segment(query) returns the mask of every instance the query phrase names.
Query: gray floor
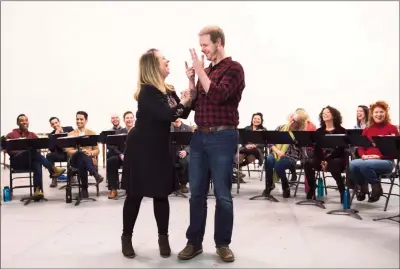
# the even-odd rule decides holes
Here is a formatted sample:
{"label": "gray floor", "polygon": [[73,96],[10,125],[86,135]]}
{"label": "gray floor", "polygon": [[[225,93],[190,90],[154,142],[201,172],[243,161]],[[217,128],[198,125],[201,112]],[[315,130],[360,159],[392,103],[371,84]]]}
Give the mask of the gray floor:
{"label": "gray floor", "polygon": [[[209,268],[213,267],[260,268],[317,268],[399,268],[399,224],[395,222],[375,222],[371,220],[376,217],[395,215],[399,212],[399,198],[392,198],[388,211],[383,213],[383,201],[373,204],[356,202],[355,207],[361,210],[362,221],[345,216],[327,215],[325,211],[332,209],[340,208],[338,192],[332,190],[328,190],[327,210],[323,210],[312,206],[299,206],[294,203],[305,196],[302,188],[297,198],[283,199],[279,186],[274,192],[280,203],[273,203],[266,201],[249,201],[249,197],[258,194],[263,188],[263,182],[258,181],[259,173],[253,173],[247,184],[242,185],[240,195],[235,194],[234,203],[235,219],[232,246],[237,260],[231,264],[222,263],[216,255],[213,240],[213,220],[215,200],[209,199],[209,214],[203,254],[190,261],[183,262],[177,260],[176,255],[186,243],[185,232],[188,224],[189,210],[188,200],[175,197],[171,198],[170,238],[173,256],[164,260],[158,254],[156,224],[153,215],[151,199],[145,199],[142,205],[133,240],[138,256],[131,260],[123,257],[120,250],[120,242],[123,200],[107,200],[105,184],[101,186],[101,195],[97,202],[84,202],[79,207],[64,202],[65,192],[49,188],[45,189],[46,196],[52,201],[25,206],[19,201],[18,196],[27,194],[26,190],[16,190],[17,197],[11,202],[1,204],[1,268],[63,267],[76,268],[103,268],[186,267]],[[8,170],[2,170],[2,186],[8,185]],[[90,195],[94,196],[94,187]]]}

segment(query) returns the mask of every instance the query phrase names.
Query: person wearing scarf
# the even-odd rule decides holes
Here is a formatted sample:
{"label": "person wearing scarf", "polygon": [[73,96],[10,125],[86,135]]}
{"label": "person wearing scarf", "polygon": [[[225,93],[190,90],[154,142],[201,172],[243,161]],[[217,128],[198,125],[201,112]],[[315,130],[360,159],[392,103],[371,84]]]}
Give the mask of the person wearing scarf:
{"label": "person wearing scarf", "polygon": [[[304,161],[307,157],[306,149],[295,144],[277,144],[269,146],[271,153],[267,156],[265,168],[266,172],[266,187],[264,191],[264,195],[268,195],[274,188],[276,183],[280,178],[282,183],[283,197],[288,199],[290,196],[290,190],[288,180],[286,176],[286,169],[291,169],[295,166],[297,161]],[[306,118],[299,113],[295,113],[289,120],[288,124],[278,126],[275,131],[289,132],[290,136],[294,139],[293,131],[301,131],[305,130]]]}

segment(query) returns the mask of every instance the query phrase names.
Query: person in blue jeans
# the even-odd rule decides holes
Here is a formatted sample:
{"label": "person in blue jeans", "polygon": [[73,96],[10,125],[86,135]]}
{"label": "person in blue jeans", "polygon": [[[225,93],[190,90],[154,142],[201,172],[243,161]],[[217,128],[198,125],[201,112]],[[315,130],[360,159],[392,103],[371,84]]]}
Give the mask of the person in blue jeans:
{"label": "person in blue jeans", "polygon": [[[192,67],[186,66],[186,74],[189,79],[189,88],[192,93],[192,108],[195,112],[196,131],[193,136],[190,146],[191,151],[189,155],[189,183],[191,195],[190,200],[190,224],[186,233],[187,243],[184,249],[177,255],[180,260],[188,260],[203,252],[202,242],[204,237],[207,213],[207,195],[209,184],[207,177],[208,170],[211,171],[214,193],[216,198],[215,225],[214,239],[217,253],[223,262],[233,262],[235,258],[233,253],[229,246],[231,242],[233,226],[233,205],[231,192],[234,157],[237,151],[238,143],[238,134],[237,127],[239,123],[238,106],[245,86],[244,71],[240,63],[226,56],[224,48],[225,44],[225,36],[223,30],[216,26],[204,27],[198,35],[203,55],[200,60],[194,49],[190,50],[193,63]],[[204,55],[211,62],[210,66],[204,69]],[[199,78],[195,87],[195,74]]]}
{"label": "person in blue jeans", "polygon": [[[379,177],[380,175],[390,173],[393,171],[394,165],[393,156],[384,156],[377,147],[367,147],[369,148],[358,147],[358,153],[361,159],[352,160],[349,165],[349,170],[350,180],[356,185],[357,193],[357,201],[365,201],[366,195],[369,191],[368,184],[370,184],[372,189],[368,202],[377,202],[383,194],[383,192]],[[373,143],[373,136],[399,136],[399,132],[396,126],[390,123],[391,122],[388,109],[389,105],[383,101],[378,101],[370,106],[370,114],[368,123],[368,127],[363,130],[362,135],[367,137]]]}
{"label": "person in blue jeans", "polygon": [[[277,145],[270,145],[271,153],[267,156],[265,166],[265,172],[266,178],[265,182],[266,186],[263,195],[266,196],[275,188],[275,184],[280,178],[282,185],[283,192],[282,195],[285,199],[290,197],[290,188],[286,174],[286,170],[292,170],[295,166],[297,161],[303,161],[307,158],[306,148],[300,147],[294,144],[286,145],[279,144]],[[288,124],[277,126],[276,131],[288,132],[292,135],[291,131],[300,131],[305,129],[306,123],[306,118],[297,113],[295,113],[289,120]]]}
{"label": "person in blue jeans", "polygon": [[[65,169],[53,166],[55,165],[50,162],[36,150],[8,150],[7,152],[10,157],[10,165],[12,169],[19,170],[31,169],[33,172],[33,182],[35,194],[37,196],[43,196],[43,183],[42,166],[48,169],[50,176],[56,178],[65,172]],[[24,114],[19,114],[16,121],[17,122],[18,128],[13,129],[12,132],[8,133],[4,140],[17,139],[37,139],[38,135],[33,132],[29,131],[29,121],[28,117]]]}

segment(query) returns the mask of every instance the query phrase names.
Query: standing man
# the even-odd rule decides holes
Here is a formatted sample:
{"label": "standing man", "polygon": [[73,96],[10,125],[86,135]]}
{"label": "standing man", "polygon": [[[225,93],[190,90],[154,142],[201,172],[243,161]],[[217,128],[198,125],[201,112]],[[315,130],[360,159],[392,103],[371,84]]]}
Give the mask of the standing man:
{"label": "standing man", "polygon": [[[232,186],[233,158],[237,150],[238,135],[237,128],[239,121],[238,106],[245,86],[244,71],[241,64],[226,56],[224,48],[225,44],[225,38],[223,30],[215,26],[203,28],[198,35],[202,52],[211,63],[208,67],[204,69],[204,56],[199,59],[194,49],[190,50],[193,66],[189,68],[186,62],[186,73],[189,79],[189,89],[193,92],[192,108],[195,112],[195,121],[198,127],[193,136],[190,147],[189,172],[189,182],[191,195],[190,200],[190,224],[186,233],[188,241],[186,246],[178,255],[179,259],[188,260],[203,252],[202,244],[205,230],[207,211],[207,193],[208,189],[207,170],[211,170],[216,201],[214,241],[216,245],[217,253],[224,262],[233,262],[235,258],[229,247],[231,241],[233,225],[233,205],[231,191]],[[195,87],[195,74],[199,78]]]}

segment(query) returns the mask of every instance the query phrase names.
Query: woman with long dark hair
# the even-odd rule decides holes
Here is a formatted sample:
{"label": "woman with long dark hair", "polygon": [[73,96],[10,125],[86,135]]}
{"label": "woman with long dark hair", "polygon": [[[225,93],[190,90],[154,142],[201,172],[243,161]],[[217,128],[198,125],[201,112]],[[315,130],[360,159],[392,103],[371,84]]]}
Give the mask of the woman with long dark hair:
{"label": "woman with long dark hair", "polygon": [[[242,166],[252,163],[257,159],[259,161],[259,165],[261,166],[264,160],[264,149],[265,145],[261,144],[254,144],[250,143],[246,145],[243,145],[239,150],[239,165]],[[251,123],[249,126],[245,127],[245,130],[252,131],[266,131],[266,129],[263,125],[264,120],[263,118],[263,114],[259,112],[253,114],[251,119]]]}
{"label": "woman with long dark hair", "polygon": [[353,127],[356,129],[365,129],[367,126],[368,128],[369,109],[367,106],[363,105],[359,105],[357,109],[356,125]]}
{"label": "woman with long dark hair", "polygon": [[[343,202],[343,195],[345,187],[344,185],[344,181],[341,175],[345,168],[348,162],[348,159],[345,152],[346,148],[339,147],[328,149],[324,149],[321,144],[317,142],[314,147],[314,156],[305,162],[304,169],[309,188],[307,195],[307,199],[315,199],[315,192],[316,186],[315,171],[325,171],[330,172],[337,183],[341,198],[341,202]],[[323,136],[329,134],[346,134],[346,129],[342,127],[342,115],[335,107],[327,106],[321,110],[319,115],[320,127],[316,132]]]}

